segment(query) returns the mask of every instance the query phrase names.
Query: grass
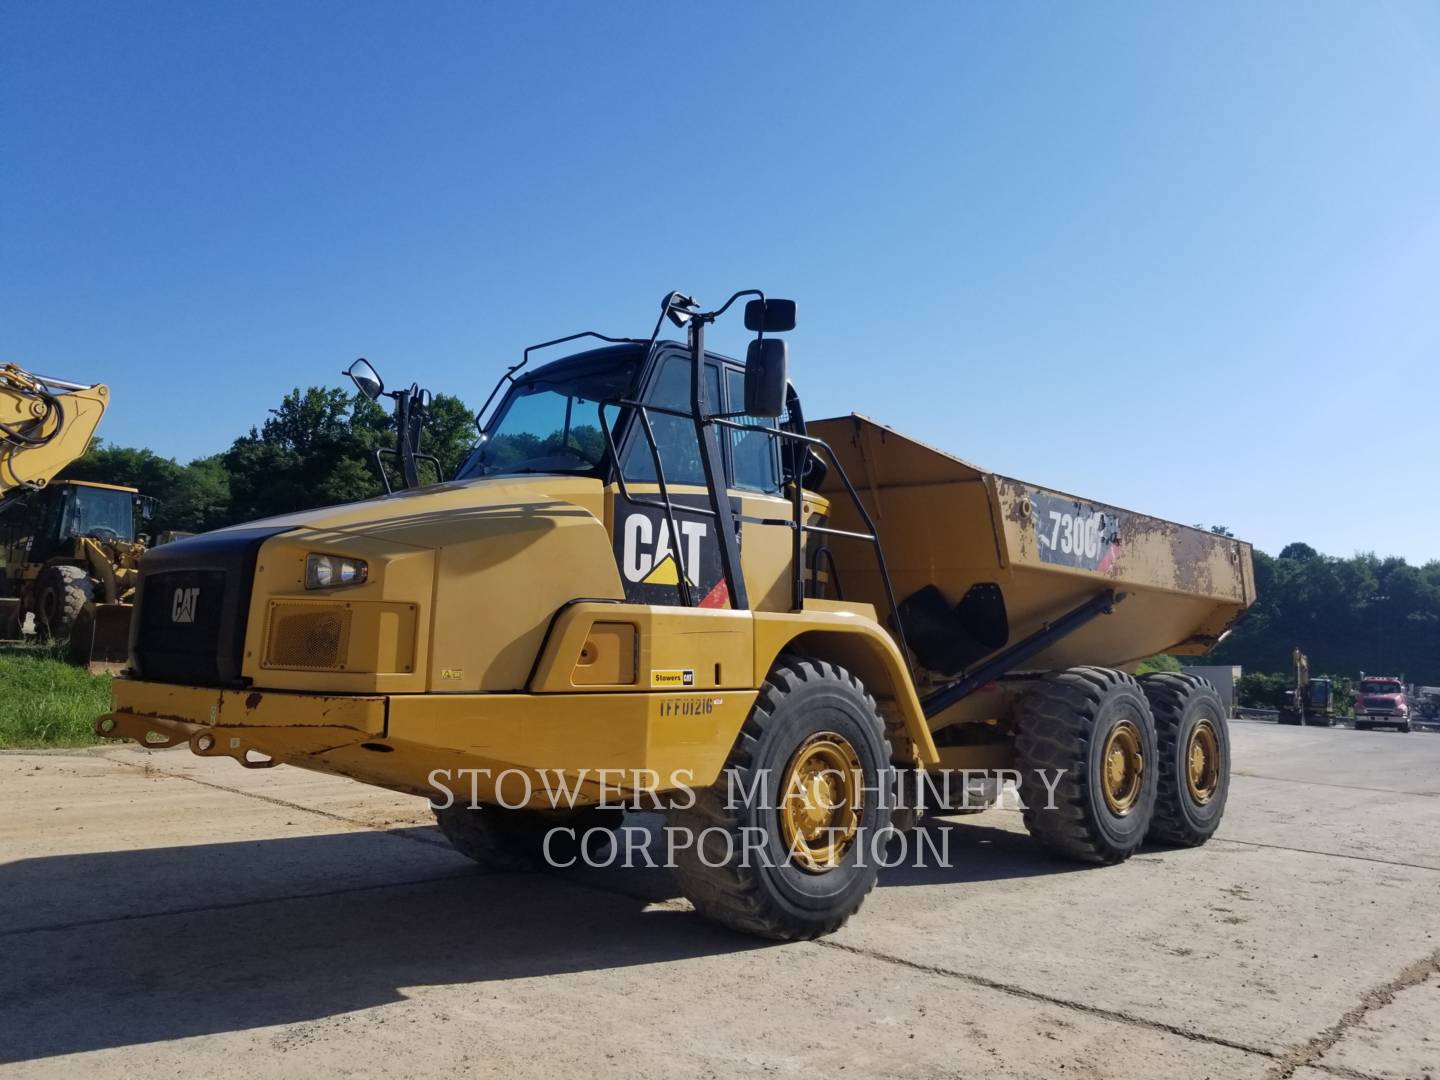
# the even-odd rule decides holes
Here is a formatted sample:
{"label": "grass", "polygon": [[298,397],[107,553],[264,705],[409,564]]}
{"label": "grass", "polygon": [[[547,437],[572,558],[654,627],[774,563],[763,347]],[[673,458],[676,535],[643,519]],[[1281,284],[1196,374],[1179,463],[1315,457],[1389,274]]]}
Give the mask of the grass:
{"label": "grass", "polygon": [[63,660],[63,650],[52,646],[0,646],[0,749],[11,749],[92,745],[100,741],[92,732],[95,718],[108,710],[111,676],[92,674]]}

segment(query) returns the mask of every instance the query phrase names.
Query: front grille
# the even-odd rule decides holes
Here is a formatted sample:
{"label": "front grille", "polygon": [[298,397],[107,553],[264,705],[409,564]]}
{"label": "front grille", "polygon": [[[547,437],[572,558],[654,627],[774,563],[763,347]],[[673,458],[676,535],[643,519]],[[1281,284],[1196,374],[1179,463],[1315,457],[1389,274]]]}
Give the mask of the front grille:
{"label": "front grille", "polygon": [[1365,698],[1362,703],[1366,709],[1374,711],[1390,711],[1395,708],[1394,704],[1389,700],[1381,698]]}
{"label": "front grille", "polygon": [[218,531],[159,546],[142,556],[136,599],[137,610],[132,623],[131,662],[137,676],[150,681],[210,686],[241,685],[246,626],[258,552],[264,541],[288,529],[263,527]]}
{"label": "front grille", "polygon": [[226,572],[219,570],[176,570],[148,575],[145,580],[145,597],[139,613],[139,637],[147,656],[150,673],[167,682],[166,674],[211,684],[217,680],[216,665],[222,617],[222,598],[225,590]]}
{"label": "front grille", "polygon": [[338,605],[297,602],[274,602],[271,607],[264,665],[268,668],[283,668],[305,670],[343,670],[347,656],[352,610]]}

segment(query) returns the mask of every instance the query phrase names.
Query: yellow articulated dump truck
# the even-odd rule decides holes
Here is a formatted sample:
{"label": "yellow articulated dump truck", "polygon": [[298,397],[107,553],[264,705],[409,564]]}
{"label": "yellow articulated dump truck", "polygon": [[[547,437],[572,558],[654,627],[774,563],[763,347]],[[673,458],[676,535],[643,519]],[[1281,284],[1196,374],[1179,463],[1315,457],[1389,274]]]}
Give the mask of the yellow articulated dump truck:
{"label": "yellow articulated dump truck", "polygon": [[[1255,598],[1249,545],[985,472],[857,415],[807,424],[781,336],[795,325],[795,305],[748,290],[709,312],[679,292],[667,295],[649,338],[615,338],[588,331],[534,346],[502,378],[481,412],[479,442],[452,481],[200,535],[147,552],[142,561],[128,677],[115,680],[112,711],[96,720],[99,734],[265,767],[285,763],[431,798],[441,829],[461,852],[494,868],[553,858],[557,836],[613,823],[615,804],[632,800],[662,810],[677,883],[700,913],[743,931],[788,940],[832,932],[856,910],[877,879],[878,851],[927,811],[965,809],[973,787],[1012,777],[1032,836],[1055,854],[1100,865],[1125,860],[1148,837],[1179,845],[1202,844],[1220,823],[1231,764],[1226,719],[1214,688],[1193,676],[1128,674],[1152,653],[1204,653]],[[743,364],[705,349],[706,328],[742,300],[751,341]],[[387,394],[373,367],[359,360],[349,372],[368,397],[391,396],[403,417],[427,395],[416,387]],[[396,452],[413,467],[419,441],[405,422]],[[565,346],[568,356],[531,366],[533,352]],[[685,329],[684,342],[660,338],[666,320]]]}

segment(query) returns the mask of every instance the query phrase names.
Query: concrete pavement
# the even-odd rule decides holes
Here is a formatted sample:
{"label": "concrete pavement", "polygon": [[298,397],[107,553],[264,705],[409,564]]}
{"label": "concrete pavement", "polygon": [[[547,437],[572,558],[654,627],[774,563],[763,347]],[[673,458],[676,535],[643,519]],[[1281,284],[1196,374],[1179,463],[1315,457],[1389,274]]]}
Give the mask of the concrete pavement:
{"label": "concrete pavement", "polygon": [[1440,1071],[1440,736],[1235,723],[1231,805],[1219,837],[1201,850],[1148,849],[1121,867],[1085,870],[1047,857],[1029,842],[1011,810],[926,824],[933,839],[949,841],[952,868],[894,869],[842,932],[817,943],[774,945],[740,937],[696,919],[661,870],[484,876],[444,844],[421,801],[291,769],[249,772],[224,761],[122,746],[84,752],[0,755],[0,1063],[4,1077],[191,1075],[392,1077],[454,1070],[501,1077],[730,1075],[1113,1077],[1424,1077]]}

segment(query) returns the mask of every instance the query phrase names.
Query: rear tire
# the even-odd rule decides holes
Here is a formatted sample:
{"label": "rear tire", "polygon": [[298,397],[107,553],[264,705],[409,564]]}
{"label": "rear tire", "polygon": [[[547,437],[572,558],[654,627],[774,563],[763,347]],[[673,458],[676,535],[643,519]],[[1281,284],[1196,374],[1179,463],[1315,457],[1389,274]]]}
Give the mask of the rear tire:
{"label": "rear tire", "polygon": [[[811,939],[837,930],[861,906],[878,877],[877,849],[892,833],[890,800],[894,782],[884,724],[863,684],[845,669],[820,660],[782,657],[766,679],[716,784],[694,792],[693,806],[668,812],[676,872],[682,892],[701,915],[739,931],[777,940]],[[821,765],[817,772],[806,769],[812,760]]]}
{"label": "rear tire", "polygon": [[[1157,748],[1155,726],[1147,700],[1135,678],[1120,671],[1082,666],[1049,675],[1021,700],[1017,714],[1016,753],[1021,774],[1020,789],[1025,824],[1032,837],[1055,854],[1077,861],[1109,865],[1126,860],[1142,845],[1154,816],[1157,788]],[[1055,786],[1053,805],[1042,775],[1062,774]]]}
{"label": "rear tire", "polygon": [[1150,704],[1156,728],[1158,748],[1158,789],[1155,815],[1149,831],[1151,838],[1191,848],[1205,843],[1217,829],[1225,809],[1230,775],[1230,742],[1224,708],[1214,687],[1201,677],[1177,673],[1153,673],[1138,680]]}
{"label": "rear tire", "polygon": [[68,638],[81,611],[88,605],[93,605],[94,582],[82,568],[68,565],[51,565],[42,570],[36,581],[35,597],[37,629],[41,635],[54,639]]}

